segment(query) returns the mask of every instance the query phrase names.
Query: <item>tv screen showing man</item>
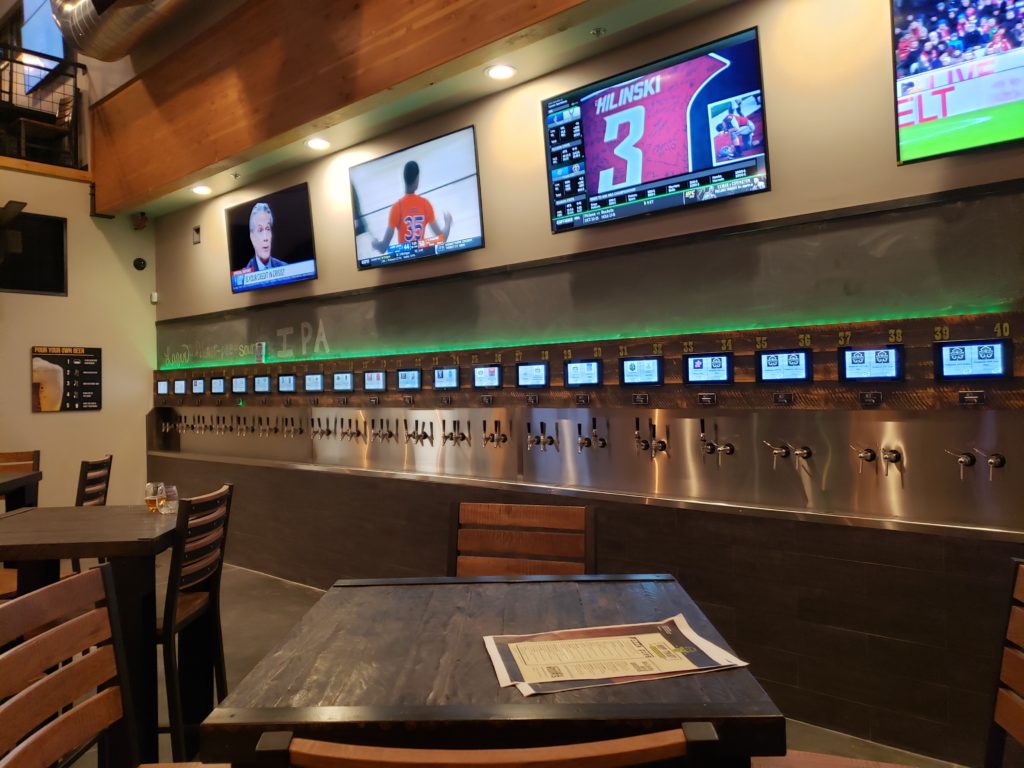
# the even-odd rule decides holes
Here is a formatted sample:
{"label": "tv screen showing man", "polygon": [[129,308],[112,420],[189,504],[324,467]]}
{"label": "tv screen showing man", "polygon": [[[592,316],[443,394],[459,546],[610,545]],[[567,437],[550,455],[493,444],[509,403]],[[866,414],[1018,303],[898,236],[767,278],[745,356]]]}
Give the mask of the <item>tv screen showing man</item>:
{"label": "tv screen showing man", "polygon": [[232,291],[236,293],[311,279],[317,277],[308,188],[305,183],[233,207],[226,210]]}

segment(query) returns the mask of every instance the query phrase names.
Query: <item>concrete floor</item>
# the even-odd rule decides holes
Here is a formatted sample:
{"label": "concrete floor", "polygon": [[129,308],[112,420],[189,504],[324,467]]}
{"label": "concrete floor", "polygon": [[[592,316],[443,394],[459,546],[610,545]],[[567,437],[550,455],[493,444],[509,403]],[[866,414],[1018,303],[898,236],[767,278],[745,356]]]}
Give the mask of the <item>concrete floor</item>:
{"label": "concrete floor", "polygon": [[[222,618],[229,691],[268,653],[282,640],[296,623],[322,595],[321,591],[242,568],[226,565],[222,582]],[[959,768],[953,764],[917,755],[796,721],[787,721],[787,733],[789,749],[865,759],[915,768]],[[158,590],[164,590],[168,560],[165,555],[158,563]],[[169,739],[161,735],[160,746],[160,759],[168,763],[171,759]],[[161,722],[167,721],[161,666],[161,691],[160,712]],[[95,768],[95,756],[89,753],[79,762],[80,768]]]}

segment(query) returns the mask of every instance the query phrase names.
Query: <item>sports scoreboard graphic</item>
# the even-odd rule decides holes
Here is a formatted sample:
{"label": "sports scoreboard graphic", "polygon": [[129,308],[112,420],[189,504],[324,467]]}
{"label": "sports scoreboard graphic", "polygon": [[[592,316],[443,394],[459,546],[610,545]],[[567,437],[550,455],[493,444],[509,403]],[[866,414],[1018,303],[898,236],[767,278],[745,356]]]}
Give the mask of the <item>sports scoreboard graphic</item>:
{"label": "sports scoreboard graphic", "polygon": [[601,222],[736,195],[762,191],[768,188],[764,111],[756,29],[742,33],[547,100],[543,105],[547,135],[552,230],[557,232]]}

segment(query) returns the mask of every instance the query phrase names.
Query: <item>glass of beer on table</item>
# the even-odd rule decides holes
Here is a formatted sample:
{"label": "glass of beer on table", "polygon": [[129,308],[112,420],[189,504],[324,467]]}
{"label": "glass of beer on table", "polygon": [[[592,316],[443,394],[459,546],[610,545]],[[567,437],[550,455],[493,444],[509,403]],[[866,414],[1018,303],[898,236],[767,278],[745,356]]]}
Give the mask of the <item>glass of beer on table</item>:
{"label": "glass of beer on table", "polygon": [[160,506],[166,504],[166,493],[164,484],[161,482],[150,482],[145,484],[145,502],[149,511],[154,512],[158,511]]}

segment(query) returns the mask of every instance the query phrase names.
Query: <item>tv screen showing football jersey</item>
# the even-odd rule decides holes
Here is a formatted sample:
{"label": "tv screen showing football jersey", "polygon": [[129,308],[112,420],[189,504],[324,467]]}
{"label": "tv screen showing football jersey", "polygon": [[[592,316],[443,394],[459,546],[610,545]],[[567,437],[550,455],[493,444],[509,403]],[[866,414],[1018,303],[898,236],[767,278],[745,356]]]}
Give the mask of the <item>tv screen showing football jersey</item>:
{"label": "tv screen showing football jersey", "polygon": [[547,138],[552,231],[558,232],[589,225],[768,189],[765,114],[757,33],[755,28],[544,101],[543,105]]}

